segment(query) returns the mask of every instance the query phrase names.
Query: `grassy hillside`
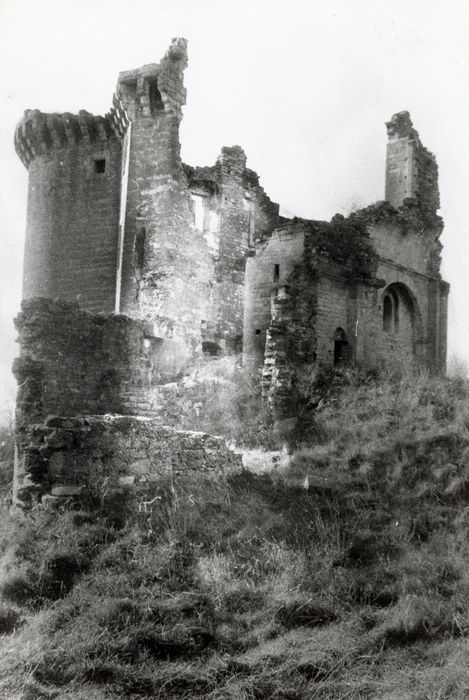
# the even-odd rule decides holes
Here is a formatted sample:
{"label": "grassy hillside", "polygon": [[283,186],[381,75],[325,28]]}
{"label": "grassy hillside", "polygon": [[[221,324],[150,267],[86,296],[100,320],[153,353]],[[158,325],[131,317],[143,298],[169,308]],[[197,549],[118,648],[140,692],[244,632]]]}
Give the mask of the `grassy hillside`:
{"label": "grassy hillside", "polygon": [[[435,380],[427,377],[373,379],[349,373],[316,381],[315,414],[308,413],[307,401],[296,446],[278,460],[278,468],[268,474],[237,473],[221,479],[161,483],[144,492],[101,492],[78,511],[3,514],[1,526],[0,697],[7,699],[103,700],[107,698],[308,699],[438,700],[469,698],[469,393],[464,380]],[[245,415],[252,417],[246,442],[259,445],[253,433],[255,399],[249,400],[240,384],[215,382],[213,392],[206,383],[196,411],[192,400],[181,414],[184,421],[194,411],[206,428],[212,426],[230,401],[229,437],[240,439]],[[268,425],[262,435],[273,445]]]}

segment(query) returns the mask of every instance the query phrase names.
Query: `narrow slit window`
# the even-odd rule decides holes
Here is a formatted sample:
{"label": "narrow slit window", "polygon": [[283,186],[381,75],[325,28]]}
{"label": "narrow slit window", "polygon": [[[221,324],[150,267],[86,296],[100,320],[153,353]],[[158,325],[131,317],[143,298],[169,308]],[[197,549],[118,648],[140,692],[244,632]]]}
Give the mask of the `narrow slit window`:
{"label": "narrow slit window", "polygon": [[386,295],[383,299],[383,330],[387,332],[391,332],[393,328],[393,307],[392,300],[390,296]]}
{"label": "narrow slit window", "polygon": [[138,232],[135,239],[135,264],[137,271],[141,274],[143,269],[144,263],[145,246],[146,230],[142,227]]}
{"label": "narrow slit window", "polygon": [[96,174],[104,174],[106,169],[106,160],[104,159],[95,159],[94,163],[95,171]]}
{"label": "narrow slit window", "polygon": [[273,275],[274,282],[278,282],[279,281],[280,273],[280,266],[279,264],[275,264],[274,267],[274,277]]}
{"label": "narrow slit window", "polygon": [[397,295],[395,295],[394,298],[394,333],[398,334],[399,330],[399,299]]}

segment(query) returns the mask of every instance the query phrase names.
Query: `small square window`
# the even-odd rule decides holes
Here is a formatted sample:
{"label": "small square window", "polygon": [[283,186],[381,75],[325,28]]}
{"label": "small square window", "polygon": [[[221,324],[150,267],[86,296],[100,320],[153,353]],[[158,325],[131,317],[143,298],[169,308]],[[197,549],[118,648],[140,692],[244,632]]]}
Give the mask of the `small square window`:
{"label": "small square window", "polygon": [[260,335],[261,333],[261,329],[256,329],[255,332],[256,335]]}
{"label": "small square window", "polygon": [[104,159],[95,159],[94,163],[95,167],[95,173],[97,174],[101,174],[105,173],[106,165],[106,160]]}

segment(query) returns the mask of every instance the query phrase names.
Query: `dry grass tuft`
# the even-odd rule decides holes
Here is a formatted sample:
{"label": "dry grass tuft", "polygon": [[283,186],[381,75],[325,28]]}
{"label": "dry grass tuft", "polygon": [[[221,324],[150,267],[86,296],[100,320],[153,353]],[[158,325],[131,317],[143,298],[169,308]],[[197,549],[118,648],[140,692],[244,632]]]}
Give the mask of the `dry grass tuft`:
{"label": "dry grass tuft", "polygon": [[[127,492],[122,504],[98,498],[87,511],[49,513],[37,508],[27,515],[2,512],[0,546],[0,696],[20,700],[47,698],[74,700],[114,698],[204,698],[208,700],[268,698],[414,700],[469,697],[469,459],[469,402],[465,379],[439,380],[427,376],[371,378],[351,372],[322,385],[324,400],[315,412],[314,441],[307,439],[293,451],[277,450],[271,474],[258,466],[263,454],[261,445],[250,455],[258,473],[243,472],[218,481],[190,478],[176,486],[163,482],[149,486],[146,494]],[[157,495],[152,512],[140,514],[135,505],[142,494],[147,501]]]}

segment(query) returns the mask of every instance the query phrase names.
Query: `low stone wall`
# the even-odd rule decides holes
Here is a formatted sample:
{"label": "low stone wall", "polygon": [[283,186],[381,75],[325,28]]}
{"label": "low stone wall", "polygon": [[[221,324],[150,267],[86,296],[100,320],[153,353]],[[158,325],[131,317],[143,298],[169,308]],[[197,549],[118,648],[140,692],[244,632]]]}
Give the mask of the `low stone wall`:
{"label": "low stone wall", "polygon": [[107,479],[112,478],[123,482],[136,483],[154,480],[167,476],[180,477],[190,472],[215,475],[242,468],[241,455],[228,448],[223,439],[204,433],[178,430],[165,426],[152,419],[143,417],[113,415],[74,417],[50,417],[42,423],[32,426],[27,435],[28,439],[17,447],[14,502],[18,505],[29,506],[39,501],[46,495],[58,498],[77,495],[89,489],[95,489]]}
{"label": "low stone wall", "polygon": [[16,451],[14,485],[14,502],[27,507],[43,499],[77,495],[109,477],[129,479],[135,482],[191,472],[216,474],[227,469],[241,468],[241,458],[228,449],[223,439],[201,433],[180,431],[164,425],[168,418],[165,408],[168,390],[176,384],[162,384],[167,374],[181,372],[172,366],[171,350],[153,346],[144,323],[124,316],[93,315],[80,309],[76,304],[50,299],[37,298],[24,301],[16,323],[19,334],[20,356],[15,362],[14,371],[18,381],[15,429]]}
{"label": "low stone wall", "polygon": [[69,415],[113,413],[131,413],[127,406],[126,398],[129,392],[143,389],[150,381],[148,375],[151,371],[151,360],[145,339],[145,330],[142,322],[118,315],[93,315],[81,309],[74,303],[42,298],[23,300],[21,312],[15,320],[21,352],[14,364],[14,372],[18,382],[16,427],[21,428],[23,421],[26,425],[44,420],[48,415]]}

